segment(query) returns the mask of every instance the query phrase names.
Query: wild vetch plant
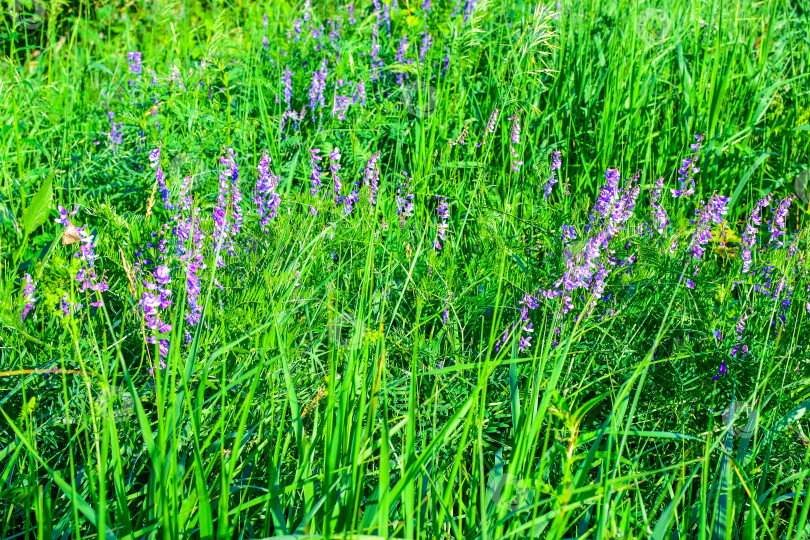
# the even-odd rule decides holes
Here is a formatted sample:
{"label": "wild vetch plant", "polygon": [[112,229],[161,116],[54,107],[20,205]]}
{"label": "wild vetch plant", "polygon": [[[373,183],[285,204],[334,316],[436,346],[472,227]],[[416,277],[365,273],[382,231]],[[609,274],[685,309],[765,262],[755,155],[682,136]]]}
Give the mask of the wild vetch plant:
{"label": "wild vetch plant", "polygon": [[275,536],[418,538],[799,538],[809,530],[808,348],[810,296],[806,197],[790,190],[810,151],[806,35],[801,8],[789,3],[742,3],[733,12],[683,0],[664,1],[669,30],[657,40],[638,39],[635,4],[371,0],[156,7],[140,1],[76,10],[54,4],[42,28],[7,27],[0,81],[2,110],[0,404],[0,538],[266,537]]}

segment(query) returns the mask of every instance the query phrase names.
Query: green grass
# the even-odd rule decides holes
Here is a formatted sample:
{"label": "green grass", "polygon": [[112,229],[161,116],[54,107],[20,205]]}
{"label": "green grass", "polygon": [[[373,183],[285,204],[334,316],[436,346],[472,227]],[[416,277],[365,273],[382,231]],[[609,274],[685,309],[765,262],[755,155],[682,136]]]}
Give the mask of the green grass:
{"label": "green grass", "polygon": [[[337,537],[798,539],[809,537],[808,294],[806,175],[810,145],[810,12],[802,2],[564,2],[557,18],[521,2],[481,2],[468,22],[453,13],[453,3],[436,0],[427,19],[415,1],[392,14],[391,39],[380,29],[384,82],[369,81],[372,2],[357,1],[354,26],[344,4],[317,4],[312,18],[323,22],[335,10],[344,17],[339,62],[306,38],[292,45],[286,37],[303,4],[138,2],[49,2],[44,18],[4,19],[0,73],[0,538],[259,538],[275,535]],[[636,259],[628,268],[611,268],[604,297],[590,317],[578,292],[571,312],[563,315],[559,297],[541,301],[533,311],[531,347],[519,348],[520,324],[503,346],[495,344],[519,320],[524,295],[553,287],[565,262],[561,227],[573,224],[581,237],[608,167],[630,177],[641,170],[635,215],[609,244],[617,260]],[[739,238],[711,242],[696,277],[687,261],[694,210],[715,191],[730,197],[727,225],[738,236],[753,203],[768,192],[781,197],[798,189],[800,198],[790,208],[785,248],[756,251],[757,272],[741,274]],[[188,327],[184,269],[147,157],[159,144],[172,202],[178,205],[182,177],[193,176],[191,196],[207,239],[201,282],[202,322]],[[219,159],[228,146],[236,151],[246,220],[222,268],[215,265],[211,214],[217,203]],[[334,146],[340,147],[344,196],[375,152],[381,152],[379,202],[371,206],[366,186],[349,216],[331,200],[331,175],[325,175],[319,203],[310,197],[310,148],[320,148],[325,173]],[[167,238],[174,304],[165,312],[170,350],[162,370],[138,301],[153,267],[135,261],[159,259],[159,237]],[[54,222],[59,205],[81,207],[73,221],[97,237],[95,270],[110,284],[101,294],[78,290],[78,244],[61,245],[66,228]],[[284,107],[280,72],[292,68],[295,110],[309,104],[310,80],[324,53],[330,56],[323,119],[278,131]],[[251,199],[260,157],[268,151],[282,204],[264,234]],[[695,196],[672,200],[678,170],[696,134],[705,134]],[[330,117],[335,82],[363,79],[368,103],[350,108],[346,122]],[[649,194],[661,175],[672,225],[664,236],[639,233],[651,219]],[[414,61],[425,26],[436,39],[427,63],[396,64],[397,40],[407,31]],[[401,228],[396,210],[404,170],[410,176],[415,211]],[[449,231],[442,250],[432,249],[438,226],[436,194],[449,199]],[[561,183],[544,202],[543,190],[554,150],[562,152]],[[509,115],[521,117],[520,172],[513,172]],[[417,116],[394,79],[403,70],[419,91]],[[143,52],[143,78],[130,86],[126,52]],[[36,307],[22,321],[25,273],[36,283]],[[732,356],[739,316],[752,312],[742,337],[750,352]],[[122,146],[110,145],[108,109],[122,125]],[[487,144],[475,147],[494,107],[501,111]],[[65,317],[59,305],[64,298],[86,306]],[[450,146],[468,124],[469,143]],[[768,244],[766,208],[759,243]],[[441,76],[442,59],[449,50],[450,68]],[[712,380],[724,361],[729,375]],[[184,86],[170,77],[177,66]]]}

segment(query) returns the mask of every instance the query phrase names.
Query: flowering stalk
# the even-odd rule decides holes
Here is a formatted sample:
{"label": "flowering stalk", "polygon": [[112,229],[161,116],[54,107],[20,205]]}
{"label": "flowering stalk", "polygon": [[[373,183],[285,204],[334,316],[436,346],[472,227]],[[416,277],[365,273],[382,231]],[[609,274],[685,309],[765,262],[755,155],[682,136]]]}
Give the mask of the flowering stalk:
{"label": "flowering stalk", "polygon": [[720,196],[714,193],[708,202],[699,209],[695,210],[695,214],[699,216],[697,228],[693,236],[688,249],[692,252],[692,258],[696,263],[702,261],[705,250],[705,245],[713,238],[709,229],[712,223],[719,224],[724,222],[723,216],[728,212],[727,205],[729,198]]}
{"label": "flowering stalk", "polygon": [[159,336],[172,331],[172,325],[161,318],[161,311],[167,310],[172,304],[172,292],[169,286],[171,282],[170,269],[165,265],[160,265],[155,270],[151,280],[142,282],[145,289],[142,293],[139,304],[143,311],[145,324],[153,333],[145,339],[150,343],[159,345],[160,369],[165,369],[166,365],[164,361],[169,351],[169,340]]}
{"label": "flowering stalk", "polygon": [[520,121],[517,111],[508,119],[513,123],[511,124],[510,137],[511,141],[510,148],[512,156],[511,165],[513,172],[519,172],[521,164],[522,166],[524,161],[520,161],[520,157],[515,147],[520,144]]}
{"label": "flowering stalk", "polygon": [[468,134],[469,130],[469,124],[465,124],[462,129],[457,138],[454,140],[447,141],[450,146],[462,145],[462,146],[466,144],[466,138]]}
{"label": "flowering stalk", "polygon": [[226,153],[220,159],[220,163],[223,167],[219,175],[219,191],[217,199],[217,203],[213,211],[215,249],[216,253],[216,266],[221,267],[226,265],[220,253],[223,249],[227,249],[229,242],[229,237],[232,227],[228,214],[229,198],[233,173],[231,167],[233,152],[232,148],[228,148]]}
{"label": "flowering stalk", "polygon": [[553,185],[559,182],[556,176],[556,171],[561,168],[561,162],[559,158],[561,157],[561,151],[553,151],[552,154],[552,164],[551,164],[549,177],[544,187],[544,200],[546,202],[552,191]]}
{"label": "flowering stalk", "polygon": [[741,258],[743,262],[742,273],[748,273],[752,266],[752,257],[753,249],[756,244],[758,230],[757,226],[761,225],[760,209],[770,206],[771,202],[771,194],[769,193],[759,200],[756,204],[746,224],[742,234],[741,243]]}
{"label": "flowering stalk", "polygon": [[378,161],[381,154],[378,150],[368,161],[364,170],[364,183],[369,191],[369,202],[371,206],[376,205],[376,199],[379,188],[380,172]]}
{"label": "flowering stalk", "polygon": [[364,80],[361,78],[358,82],[352,96],[351,105],[359,104],[361,108],[365,106],[366,102],[366,92]]}
{"label": "flowering stalk", "polygon": [[795,195],[791,194],[779,201],[777,208],[773,212],[773,220],[769,222],[770,244],[775,244],[780,247],[784,247],[784,241],[779,238],[787,233],[785,231],[786,227],[785,221],[789,212],[789,208],[791,203],[795,197]]}
{"label": "flowering stalk", "polygon": [[440,242],[446,241],[446,234],[449,227],[448,223],[449,213],[449,209],[446,197],[437,195],[436,198],[439,202],[437,208],[437,212],[439,216],[439,220],[437,228],[437,235],[433,243],[434,249],[441,250],[442,246]]}
{"label": "flowering stalk", "polygon": [[670,223],[667,213],[660,202],[662,194],[664,180],[661,176],[655,184],[655,188],[651,194],[650,199],[650,204],[652,211],[653,220],[655,228],[659,235],[663,235],[665,230]]}
{"label": "flowering stalk", "polygon": [[[201,287],[199,272],[206,268],[204,261],[203,250],[205,236],[200,225],[200,218],[196,216],[190,192],[192,177],[186,177],[181,184],[179,211],[176,217],[177,225],[174,232],[180,241],[179,251],[180,259],[183,263],[186,277],[186,299],[187,309],[185,315],[187,326],[192,327],[199,323],[202,312],[202,307],[199,302]],[[190,343],[193,338],[188,327],[185,331],[186,344]]]}
{"label": "flowering stalk", "polygon": [[496,108],[494,108],[486,125],[481,137],[481,142],[475,144],[476,147],[480,147],[487,142],[487,136],[494,133],[496,121],[497,121],[499,110]]}
{"label": "flowering stalk", "polygon": [[283,88],[283,94],[286,106],[287,106],[287,111],[291,111],[291,101],[293,93],[292,88],[292,80],[293,72],[289,70],[286,66],[284,71],[283,71],[281,79]]}
{"label": "flowering stalk", "polygon": [[311,158],[310,163],[312,172],[310,177],[311,183],[311,194],[313,198],[317,199],[322,186],[321,177],[321,173],[322,169],[319,163],[322,159],[319,155],[320,149],[316,148],[310,149]]}
{"label": "flowering stalk", "polygon": [[333,178],[333,185],[335,204],[338,205],[342,204],[344,199],[340,194],[342,190],[342,184],[338,174],[341,167],[339,161],[341,157],[340,152],[338,147],[334,147],[329,156],[330,161],[329,168]]}
{"label": "flowering stalk", "polygon": [[165,179],[165,175],[162,169],[161,162],[161,144],[158,147],[149,152],[150,167],[155,170],[155,180],[159,190],[162,199],[164,203],[164,209],[172,210],[174,207],[170,200],[170,193],[166,185]]}
{"label": "flowering stalk", "polygon": [[[671,189],[672,197],[677,198],[691,195],[695,193],[695,186],[694,175],[699,173],[700,169],[696,167],[698,159],[697,155],[685,158],[682,162],[682,167],[678,170],[679,176],[678,180],[681,184],[680,189]],[[696,155],[700,148],[700,143],[704,140],[704,135],[695,135],[696,143],[690,146],[693,153]],[[687,189],[685,189],[688,182],[691,186]]]}
{"label": "flowering stalk", "polygon": [[[432,36],[428,33],[427,28],[423,32],[421,44],[419,51],[419,62],[422,63],[425,61],[425,57],[427,53],[431,49],[434,40]],[[428,8],[429,6],[429,0],[428,2]]]}
{"label": "flowering stalk", "polygon": [[21,317],[21,321],[25,320],[29,313],[35,306],[37,300],[34,296],[36,289],[36,285],[28,272],[24,274],[25,284],[22,291],[25,304]]}
{"label": "flowering stalk", "polygon": [[321,66],[321,69],[313,72],[311,85],[309,93],[310,101],[309,106],[312,113],[312,119],[315,120],[315,108],[318,104],[322,110],[326,105],[324,95],[326,85],[325,81],[328,74],[327,67],[327,60],[323,59]]}
{"label": "flowering stalk", "polygon": [[398,188],[395,200],[397,207],[397,212],[399,219],[400,227],[404,228],[407,222],[407,218],[413,214],[414,206],[413,200],[414,198],[414,194],[408,192],[409,176],[405,171],[401,171],[405,179],[402,186]]}
{"label": "flowering stalk", "polygon": [[[409,44],[408,43],[408,38],[407,34],[403,34],[400,40],[399,45],[396,51],[395,58],[398,63],[403,64],[407,62],[405,58]],[[396,74],[397,84],[402,87],[404,76],[406,79],[408,75],[401,72]],[[389,35],[390,33],[390,19],[389,21]],[[386,8],[388,5],[386,3]]]}
{"label": "flowering stalk", "polygon": [[112,111],[108,111],[108,118],[110,122],[110,130],[107,134],[108,140],[110,141],[110,145],[113,151],[114,157],[116,154],[117,148],[123,144],[123,135],[121,131],[123,127],[123,122],[116,123],[114,119],[116,114]]}
{"label": "flowering stalk", "polygon": [[270,169],[271,159],[266,151],[260,160],[258,167],[258,175],[255,188],[253,201],[257,208],[257,212],[260,218],[260,225],[263,232],[267,233],[267,227],[271,219],[276,216],[280,203],[280,198],[276,190],[281,177],[275,176]]}

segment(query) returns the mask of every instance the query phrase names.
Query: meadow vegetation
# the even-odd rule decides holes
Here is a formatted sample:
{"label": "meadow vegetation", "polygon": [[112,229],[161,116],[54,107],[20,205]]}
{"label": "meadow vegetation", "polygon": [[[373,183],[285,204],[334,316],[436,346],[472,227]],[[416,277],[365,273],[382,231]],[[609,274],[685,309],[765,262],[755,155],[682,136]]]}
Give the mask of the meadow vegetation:
{"label": "meadow vegetation", "polygon": [[4,3],[0,84],[0,539],[329,537],[799,539],[808,537],[810,268],[807,224],[810,134],[810,11],[802,1],[570,0],[546,4],[489,0],[221,1],[26,0]]}

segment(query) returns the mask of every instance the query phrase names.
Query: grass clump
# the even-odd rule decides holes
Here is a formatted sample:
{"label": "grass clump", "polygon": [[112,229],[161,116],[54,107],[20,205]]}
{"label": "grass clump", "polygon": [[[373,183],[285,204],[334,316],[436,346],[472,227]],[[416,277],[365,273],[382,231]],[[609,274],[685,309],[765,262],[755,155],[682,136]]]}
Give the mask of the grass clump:
{"label": "grass clump", "polygon": [[573,2],[552,6],[477,1],[372,2],[347,3],[55,3],[9,8],[3,41],[0,330],[0,537],[313,537],[799,538],[808,533],[807,344],[810,291],[806,221],[808,139],[806,13],[792,4]]}

